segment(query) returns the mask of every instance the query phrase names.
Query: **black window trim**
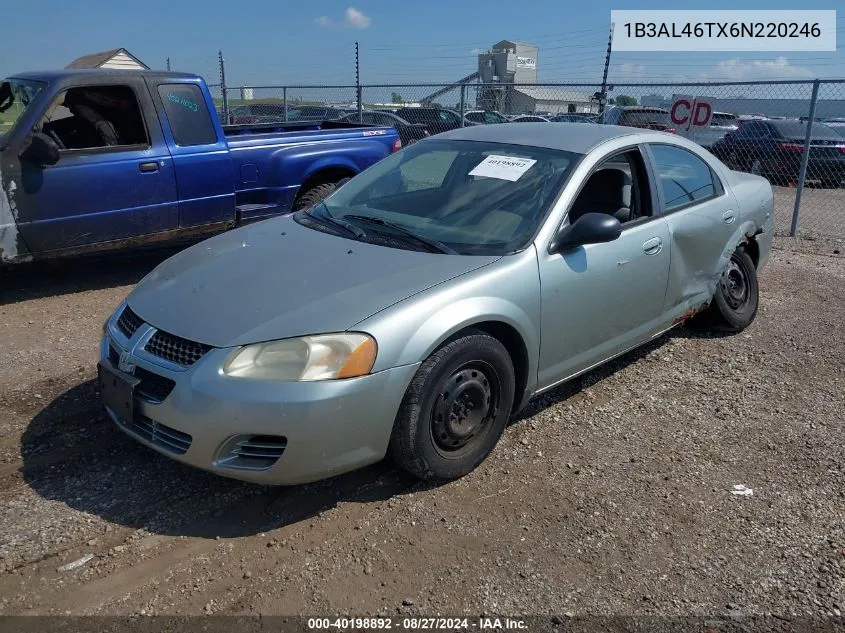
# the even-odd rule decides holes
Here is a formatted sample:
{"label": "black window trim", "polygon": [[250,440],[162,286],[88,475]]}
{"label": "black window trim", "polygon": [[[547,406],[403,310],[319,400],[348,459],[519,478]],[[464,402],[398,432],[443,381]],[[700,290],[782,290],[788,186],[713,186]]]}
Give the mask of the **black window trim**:
{"label": "black window trim", "polygon": [[[703,203],[711,201],[726,195],[726,190],[719,176],[708,161],[688,148],[670,143],[660,142],[651,142],[646,144],[646,149],[648,160],[651,164],[651,169],[652,177],[658,198],[658,212],[655,214],[664,217]],[[666,146],[687,152],[702,162],[708,169],[713,180],[714,194],[707,197],[690,201],[671,209],[667,209],[662,189],[659,185],[656,160],[650,149],[654,146]]]}
{"label": "black window trim", "polygon": [[[218,134],[218,129],[214,122],[215,118],[211,114],[206,105],[205,96],[201,88],[197,83],[189,82],[165,82],[155,84],[155,92],[162,108],[161,113],[165,117],[173,142],[177,147],[184,148],[190,148],[214,146],[220,144],[221,140]],[[171,119],[168,115],[165,100],[162,96],[160,90],[163,86],[190,86],[196,88],[199,92],[201,96],[201,101],[208,116],[214,136],[214,142],[185,145],[179,143],[174,132]],[[251,114],[247,116],[261,116]]]}
{"label": "black window trim", "polygon": [[[139,143],[85,148],[59,149],[59,155],[68,157],[107,154],[148,150],[153,147],[150,131],[137,90],[130,84],[113,83],[74,85],[59,91],[56,95],[65,94],[70,90],[79,89],[106,88],[127,88],[132,92],[142,124],[147,141],[144,145]],[[44,114],[39,121],[39,132],[43,127]]]}

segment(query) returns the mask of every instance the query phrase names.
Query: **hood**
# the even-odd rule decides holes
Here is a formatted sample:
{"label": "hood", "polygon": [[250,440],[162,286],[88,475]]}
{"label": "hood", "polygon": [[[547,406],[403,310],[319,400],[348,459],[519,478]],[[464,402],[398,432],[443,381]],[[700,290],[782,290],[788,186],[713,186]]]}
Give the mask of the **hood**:
{"label": "hood", "polygon": [[219,348],[318,333],[343,331],[379,311],[428,288],[496,261],[498,256],[458,256],[396,249],[353,241],[301,226],[289,216],[257,223],[222,234],[191,247],[166,260],[139,283],[126,300],[133,311],[153,326],[178,336]]}

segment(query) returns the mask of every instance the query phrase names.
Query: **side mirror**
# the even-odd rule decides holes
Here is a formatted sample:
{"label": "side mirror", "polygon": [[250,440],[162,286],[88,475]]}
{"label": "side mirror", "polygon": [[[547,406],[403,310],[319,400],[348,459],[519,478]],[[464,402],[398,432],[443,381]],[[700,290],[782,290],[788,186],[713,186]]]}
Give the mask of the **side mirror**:
{"label": "side mirror", "polygon": [[566,225],[560,229],[550,245],[549,252],[555,253],[586,244],[603,243],[615,240],[622,234],[622,224],[616,217],[603,213],[585,213],[572,224]]}
{"label": "side mirror", "polygon": [[46,134],[40,132],[32,134],[28,142],[23,148],[19,154],[19,158],[39,166],[55,165],[59,159],[59,149],[57,144]]}

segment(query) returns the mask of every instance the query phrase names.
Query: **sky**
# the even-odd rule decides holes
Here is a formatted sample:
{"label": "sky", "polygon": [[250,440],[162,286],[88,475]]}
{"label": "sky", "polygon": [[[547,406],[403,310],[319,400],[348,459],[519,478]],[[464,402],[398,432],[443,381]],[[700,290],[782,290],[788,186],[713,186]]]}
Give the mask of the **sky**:
{"label": "sky", "polygon": [[[316,0],[312,2],[209,0],[154,0],[121,3],[110,0],[86,0],[82,3],[46,0],[39,2],[8,2],[1,10],[0,77],[21,71],[63,67],[78,56],[118,47],[125,48],[153,68],[163,69],[169,56],[172,69],[198,73],[214,83],[218,77],[217,52],[224,52],[227,85],[355,84],[355,41],[360,44],[361,83],[451,82],[476,70],[478,52],[505,38],[530,42],[538,45],[538,81],[599,83],[603,68],[612,8],[661,9],[680,8],[669,3],[634,2],[631,7],[598,2],[467,0],[396,0]],[[837,18],[838,51],[823,53],[613,53],[609,80],[619,82],[845,78],[845,10]],[[798,9],[795,0],[746,1],[743,5],[712,0],[706,9]],[[812,9],[841,9],[841,0],[814,2]]]}

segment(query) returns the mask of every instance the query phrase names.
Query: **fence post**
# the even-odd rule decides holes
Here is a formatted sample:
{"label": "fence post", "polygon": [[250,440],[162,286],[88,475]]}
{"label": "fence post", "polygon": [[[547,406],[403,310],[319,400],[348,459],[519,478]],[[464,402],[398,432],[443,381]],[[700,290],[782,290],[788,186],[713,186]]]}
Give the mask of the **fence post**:
{"label": "fence post", "polygon": [[228,98],[225,77],[225,68],[224,59],[222,53],[221,49],[218,54],[220,78],[224,124],[229,124],[229,115]]}
{"label": "fence post", "polygon": [[287,91],[287,87],[283,87],[282,92],[283,90],[283,97],[284,121],[287,122],[288,120],[288,112]]}
{"label": "fence post", "polygon": [[460,126],[463,127],[465,126],[464,117],[465,112],[466,96],[466,84],[461,84],[460,93],[460,118],[461,116]]}
{"label": "fence post", "polygon": [[807,129],[805,135],[804,146],[802,154],[796,195],[790,231],[790,237],[795,237],[797,232],[802,194],[804,189],[809,158],[811,136],[817,101],[820,82],[818,79],[814,81],[813,86],[809,111]]}

